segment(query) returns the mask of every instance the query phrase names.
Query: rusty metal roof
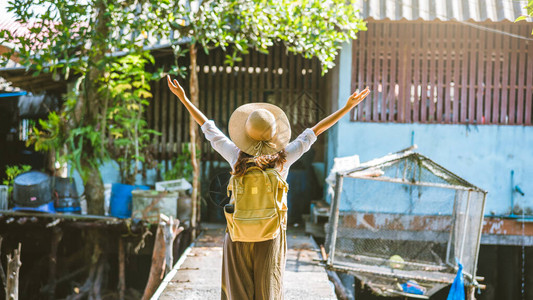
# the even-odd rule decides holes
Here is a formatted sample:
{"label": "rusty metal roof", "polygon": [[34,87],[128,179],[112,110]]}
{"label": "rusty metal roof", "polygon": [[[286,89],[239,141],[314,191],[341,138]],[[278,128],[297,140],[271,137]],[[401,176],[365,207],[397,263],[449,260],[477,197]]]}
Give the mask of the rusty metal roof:
{"label": "rusty metal roof", "polygon": [[[403,20],[407,20],[411,21],[418,20],[431,21],[435,20],[448,21],[473,21],[478,22],[491,21],[495,22],[506,21],[515,21],[516,18],[522,15],[527,15],[525,7],[527,4],[527,0],[357,0],[355,6],[360,10],[361,16],[365,19],[386,20],[386,19],[394,21]],[[532,17],[527,20],[531,21]]]}

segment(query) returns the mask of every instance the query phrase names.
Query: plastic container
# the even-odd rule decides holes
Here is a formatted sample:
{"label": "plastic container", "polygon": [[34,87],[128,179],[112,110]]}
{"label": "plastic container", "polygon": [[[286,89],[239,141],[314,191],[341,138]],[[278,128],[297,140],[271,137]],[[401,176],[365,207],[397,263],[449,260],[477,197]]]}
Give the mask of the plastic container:
{"label": "plastic container", "polygon": [[17,206],[24,207],[39,207],[52,201],[51,183],[50,176],[42,172],[36,171],[29,171],[19,175],[14,179],[13,192],[13,201]]}
{"label": "plastic container", "polygon": [[56,212],[67,213],[81,213],[81,210],[79,198],[76,188],[75,182],[73,178],[68,178],[54,177],[54,188],[53,193],[55,208]]}
{"label": "plastic container", "polygon": [[13,211],[21,211],[36,212],[49,213],[51,214],[56,213],[54,206],[54,202],[50,200],[50,202],[34,207],[26,206],[18,206],[16,205],[13,207]]}
{"label": "plastic container", "polygon": [[8,186],[4,185],[0,185],[0,210],[7,210],[8,208]]}
{"label": "plastic container", "polygon": [[[145,212],[145,216],[150,221],[157,221],[160,213],[170,217],[177,218],[178,206],[178,199],[179,195],[178,192],[165,192],[153,190],[136,190],[132,192],[133,215],[132,213],[132,218],[143,218],[143,211],[149,207],[149,211]],[[155,203],[152,207],[149,206]]]}
{"label": "plastic container", "polygon": [[110,215],[114,217],[121,218],[130,218],[132,213],[132,190],[147,190],[150,188],[148,186],[138,185],[130,185],[118,183],[113,183],[112,185],[110,203]]}

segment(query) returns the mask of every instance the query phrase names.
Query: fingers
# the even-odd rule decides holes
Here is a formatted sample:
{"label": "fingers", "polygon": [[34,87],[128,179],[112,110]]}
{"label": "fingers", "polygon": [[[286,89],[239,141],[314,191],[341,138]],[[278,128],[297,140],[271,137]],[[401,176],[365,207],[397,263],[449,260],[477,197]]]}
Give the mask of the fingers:
{"label": "fingers", "polygon": [[167,74],[167,77],[168,85],[173,87],[176,88],[177,88],[172,81],[169,74],[168,76]]}
{"label": "fingers", "polygon": [[356,91],[349,97],[352,99],[360,99],[362,97],[363,100],[370,92],[369,88],[367,86],[363,91],[359,92],[360,91]]}
{"label": "fingers", "polygon": [[358,98],[364,99],[370,92],[371,91],[367,88],[361,92],[358,96]]}

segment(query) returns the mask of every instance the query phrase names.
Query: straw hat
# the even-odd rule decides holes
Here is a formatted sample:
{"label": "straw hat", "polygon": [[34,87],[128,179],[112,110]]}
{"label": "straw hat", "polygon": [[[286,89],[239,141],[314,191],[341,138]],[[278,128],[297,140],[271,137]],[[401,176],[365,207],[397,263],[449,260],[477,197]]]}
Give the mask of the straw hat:
{"label": "straw hat", "polygon": [[272,104],[266,103],[250,103],[238,107],[233,113],[230,118],[228,126],[230,138],[240,150],[252,156],[269,155],[274,154],[282,150],[289,142],[291,135],[290,122],[282,109]]}

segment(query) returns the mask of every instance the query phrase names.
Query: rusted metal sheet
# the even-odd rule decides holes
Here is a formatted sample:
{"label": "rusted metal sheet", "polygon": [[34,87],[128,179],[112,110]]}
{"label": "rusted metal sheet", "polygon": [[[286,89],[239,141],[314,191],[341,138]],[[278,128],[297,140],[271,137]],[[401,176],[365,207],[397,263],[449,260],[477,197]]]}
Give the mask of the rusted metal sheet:
{"label": "rusted metal sheet", "polygon": [[[495,23],[489,22],[478,24],[488,29],[484,30],[453,21],[447,22],[435,21],[431,22],[413,21],[392,22],[369,20],[368,31],[359,33],[359,39],[353,41],[352,88],[367,85],[371,87],[373,91],[364,105],[357,108],[357,118],[353,115],[352,120],[371,122],[429,123],[514,124],[531,125],[533,112],[533,58],[533,48],[528,43],[530,29],[526,24],[505,22]],[[523,40],[515,36],[524,36]]]}
{"label": "rusted metal sheet", "polygon": [[[356,213],[350,212],[350,214],[340,214],[343,224],[346,228],[373,230],[393,230],[416,231],[449,231],[451,227],[451,216],[419,215],[392,214],[380,213]],[[483,221],[483,234],[492,235],[500,235],[533,236],[533,221],[513,219],[485,217]]]}
{"label": "rusted metal sheet", "polygon": [[483,223],[483,234],[500,235],[533,236],[533,220],[528,221],[526,220],[513,219],[495,218],[485,217]]}

